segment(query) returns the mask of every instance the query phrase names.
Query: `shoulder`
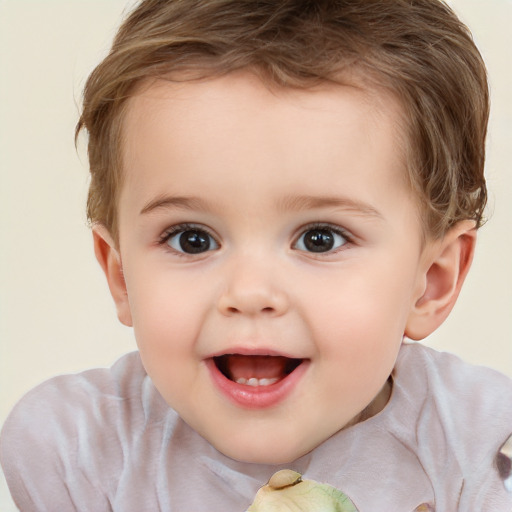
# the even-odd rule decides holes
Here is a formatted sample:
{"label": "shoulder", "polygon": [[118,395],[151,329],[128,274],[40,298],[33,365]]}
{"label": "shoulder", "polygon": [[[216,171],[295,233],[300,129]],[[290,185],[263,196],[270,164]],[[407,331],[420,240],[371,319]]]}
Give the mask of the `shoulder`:
{"label": "shoulder", "polygon": [[[145,376],[139,355],[135,352],[122,356],[111,368],[98,368],[84,371],[76,374],[62,375],[50,379],[32,389],[18,402],[5,423],[3,434],[7,431],[14,430],[25,430],[34,425],[35,420],[45,418],[45,426],[48,426],[48,421],[71,425],[75,423],[78,415],[94,415],[106,405],[118,404],[125,400],[133,400],[140,392],[140,388]],[[110,413],[112,408],[101,412]]]}
{"label": "shoulder", "polygon": [[395,370],[396,376],[400,381],[405,383],[421,395],[427,391],[438,394],[440,399],[452,407],[461,411],[468,410],[473,414],[479,411],[484,414],[493,408],[496,413],[501,410],[506,417],[512,418],[512,410],[509,403],[512,398],[512,379],[497,371],[487,367],[474,365],[465,362],[457,356],[451,353],[441,352],[417,343],[405,343],[401,349]]}
{"label": "shoulder", "polygon": [[494,499],[504,499],[510,507],[512,496],[506,497],[503,477],[499,471],[498,455],[502,446],[512,433],[512,379],[490,368],[468,364],[453,354],[439,352],[419,344],[406,344],[402,347],[395,371],[395,377],[401,404],[412,413],[409,418],[414,434],[415,450],[424,467],[429,469],[430,477],[441,487],[448,474],[453,481],[459,474],[460,503],[466,502],[469,510],[474,510],[473,504],[481,498],[484,509]]}
{"label": "shoulder", "polygon": [[140,401],[146,375],[137,352],[122,356],[112,367],[91,369],[75,374],[63,375],[51,378],[28,392],[16,405],[6,421],[2,431],[1,439],[2,449],[18,439],[25,439],[33,432],[38,438],[55,436],[58,432],[60,442],[64,439],[73,440],[78,435],[82,422],[86,422],[90,429],[96,423],[101,423],[103,427],[112,423],[121,412],[127,409],[127,403],[132,405]]}
{"label": "shoulder", "polygon": [[435,407],[436,416],[447,425],[460,428],[460,433],[466,431],[470,424],[472,439],[479,430],[487,438],[491,433],[496,436],[496,442],[504,442],[507,436],[512,433],[512,379],[493,369],[466,363],[457,356],[449,353],[440,352],[413,342],[402,347],[395,370],[396,382],[404,398],[409,401],[423,404],[418,412],[420,414],[430,407]]}
{"label": "shoulder", "polygon": [[412,342],[405,342],[401,348],[399,358],[397,363],[400,365],[410,361],[414,361],[416,365],[423,365],[424,369],[429,372],[433,370],[436,374],[440,370],[446,377],[450,377],[455,369],[463,381],[470,375],[472,380],[474,377],[494,380],[496,379],[504,383],[512,384],[512,379],[501,373],[493,369],[483,366],[471,364],[466,362],[456,355],[448,352],[442,352],[429,347],[420,343]]}
{"label": "shoulder", "polygon": [[[41,384],[26,394],[15,407],[5,422],[0,438],[0,458],[4,472],[13,496],[26,506],[26,510],[46,509],[41,505],[37,506],[24,500],[48,493],[43,489],[52,489],[51,500],[57,500],[57,495],[62,498],[61,506],[66,507],[70,495],[80,498],[80,494],[85,492],[87,502],[95,503],[93,496],[101,500],[115,491],[113,476],[122,465],[124,450],[130,436],[135,436],[129,431],[144,423],[147,410],[144,401],[160,400],[144,370],[137,352],[125,355],[110,368],[99,368],[72,375],[57,376]],[[98,503],[98,510],[103,510],[103,506]]]}

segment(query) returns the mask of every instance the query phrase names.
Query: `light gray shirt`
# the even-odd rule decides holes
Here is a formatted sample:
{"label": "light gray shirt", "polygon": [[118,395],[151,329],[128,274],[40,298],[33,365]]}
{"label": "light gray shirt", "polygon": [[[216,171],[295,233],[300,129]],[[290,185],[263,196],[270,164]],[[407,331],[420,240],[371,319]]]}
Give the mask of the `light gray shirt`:
{"label": "light gray shirt", "polygon": [[286,467],[296,470],[308,478],[328,483],[342,490],[354,501],[360,512],[411,512],[424,503],[437,512],[511,512],[512,494],[508,493],[497,467],[496,457],[501,446],[512,433],[512,380],[492,370],[468,365],[454,356],[434,351],[418,344],[406,344],[401,349],[393,375],[393,390],[389,403],[377,416],[339,432],[308,454],[289,464],[277,466],[242,463],[222,455],[187,425],[164,401],[145,372],[137,352],[128,354],[108,369],[95,369],[78,374],[53,378],[28,393],[13,410],[4,427],[0,441],[0,458],[13,498],[23,512],[69,511],[170,512],[244,512],[258,490],[276,470]]}

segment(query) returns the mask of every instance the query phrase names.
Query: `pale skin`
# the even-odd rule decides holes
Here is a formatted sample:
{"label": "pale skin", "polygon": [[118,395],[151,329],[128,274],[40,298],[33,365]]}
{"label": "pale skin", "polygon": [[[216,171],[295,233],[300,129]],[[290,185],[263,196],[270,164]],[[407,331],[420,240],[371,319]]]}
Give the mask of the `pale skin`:
{"label": "pale skin", "polygon": [[[472,260],[476,236],[473,221],[461,221],[440,239],[424,238],[418,202],[405,181],[399,103],[384,93],[351,86],[325,85],[309,90],[270,89],[248,72],[213,79],[179,84],[161,80],[144,87],[130,100],[124,125],[123,180],[118,211],[119,239],[114,242],[105,226],[94,227],[95,253],[105,272],[121,323],[133,326],[143,364],[163,398],[193,428],[222,453],[239,461],[282,464],[299,458],[340,430],[379,413],[390,399],[391,387],[388,381],[404,336],[421,340],[440,325],[452,309]],[[223,377],[216,364],[219,355],[235,354],[293,357],[299,366],[287,378],[291,383],[275,400],[252,406],[251,389],[245,402],[233,398],[243,386],[229,380],[241,376],[274,377],[283,370],[280,363],[262,364],[262,359],[245,357]]]}

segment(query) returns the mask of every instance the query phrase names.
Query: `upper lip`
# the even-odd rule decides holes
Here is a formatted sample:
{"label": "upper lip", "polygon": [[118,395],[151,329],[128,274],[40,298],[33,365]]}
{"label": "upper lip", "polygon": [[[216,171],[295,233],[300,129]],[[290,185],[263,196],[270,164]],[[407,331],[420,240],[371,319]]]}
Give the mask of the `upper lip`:
{"label": "upper lip", "polygon": [[246,347],[239,347],[231,347],[208,355],[205,359],[210,359],[227,355],[233,355],[258,356],[271,356],[282,357],[292,359],[305,359],[304,357],[297,355],[272,349],[261,347],[252,348]]}

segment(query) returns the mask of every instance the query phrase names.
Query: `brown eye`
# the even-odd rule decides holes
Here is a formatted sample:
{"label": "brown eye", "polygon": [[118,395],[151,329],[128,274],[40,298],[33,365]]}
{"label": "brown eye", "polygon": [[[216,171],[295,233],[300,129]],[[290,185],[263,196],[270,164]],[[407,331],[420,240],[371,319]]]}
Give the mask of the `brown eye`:
{"label": "brown eye", "polygon": [[218,245],[211,235],[205,231],[200,229],[186,229],[177,231],[170,235],[167,240],[167,243],[170,247],[179,252],[189,254],[198,254],[217,249]]}
{"label": "brown eye", "polygon": [[303,251],[318,253],[330,252],[331,250],[339,248],[347,242],[346,238],[341,234],[333,229],[328,227],[310,228],[301,235],[296,244],[296,248]]}

